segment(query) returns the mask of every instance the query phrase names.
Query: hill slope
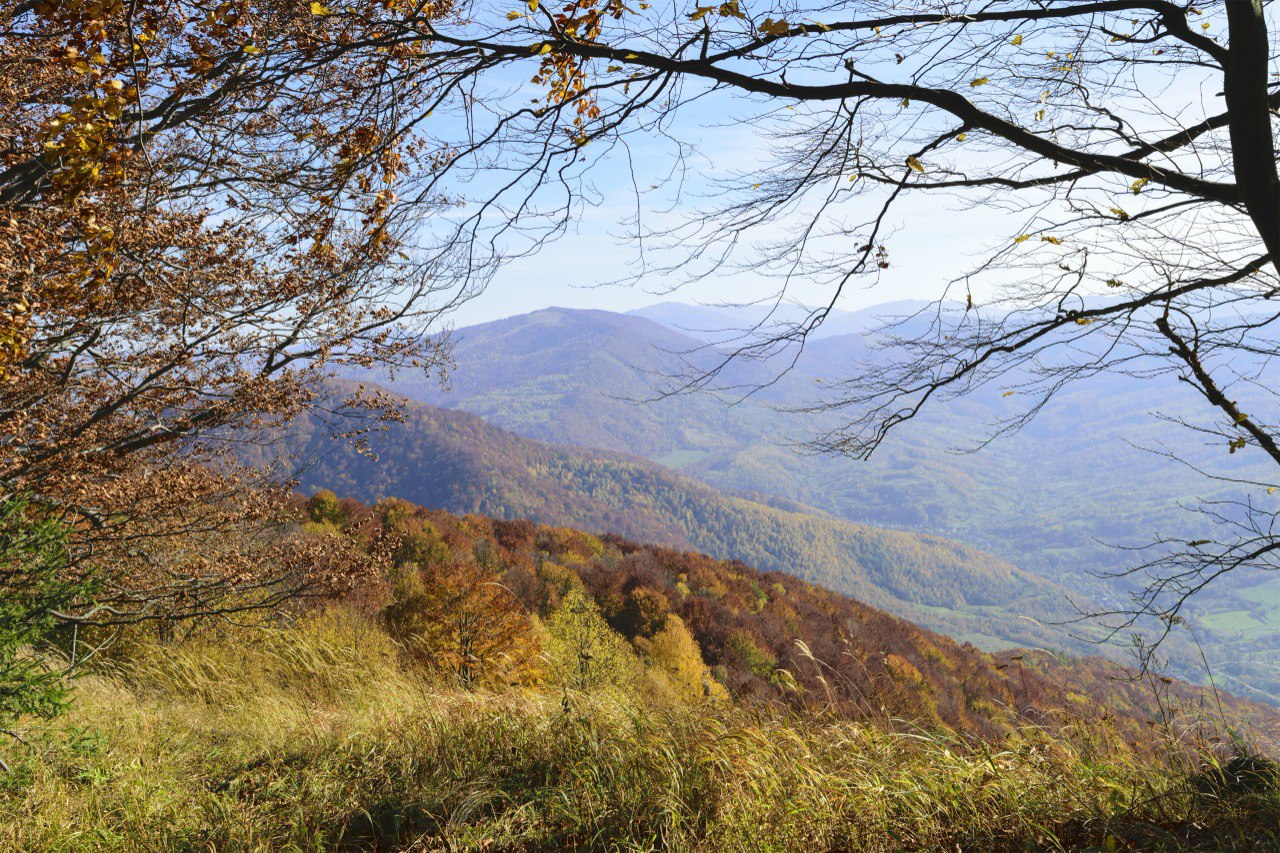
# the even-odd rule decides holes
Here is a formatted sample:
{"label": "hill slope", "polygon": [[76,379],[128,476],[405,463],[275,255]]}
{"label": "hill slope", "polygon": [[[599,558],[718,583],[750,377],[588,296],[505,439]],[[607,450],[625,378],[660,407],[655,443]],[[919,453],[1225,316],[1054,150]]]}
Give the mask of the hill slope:
{"label": "hill slope", "polygon": [[1065,644],[1064,636],[1029,619],[1060,617],[1064,606],[1064,590],[975,549],[936,537],[876,528],[726,494],[639,457],[549,445],[516,436],[467,414],[407,401],[404,421],[368,436],[375,459],[332,439],[314,420],[298,424],[282,443],[310,463],[299,479],[305,489],[324,487],[366,501],[393,496],[434,508],[574,526],[596,533],[611,533],[740,560],[822,584],[950,634],[986,646]]}
{"label": "hill slope", "polygon": [[[369,563],[384,568],[341,597],[299,608],[271,628],[215,620],[157,642],[152,626],[134,626],[105,663],[79,680],[69,720],[24,724],[22,745],[7,752],[6,795],[0,798],[0,845],[13,850],[81,849],[88,833],[96,850],[561,850],[578,849],[951,851],[1102,850],[1275,850],[1280,805],[1274,765],[1262,754],[1234,749],[1200,713],[1207,703],[1264,750],[1273,715],[1228,696],[1212,703],[1207,690],[1153,680],[1159,701],[1134,682],[1111,680],[1109,664],[1022,653],[985,654],[785,574],[561,528],[424,510],[396,501],[375,509],[326,495],[307,505],[311,520],[281,535],[344,542],[385,556]],[[509,673],[505,652],[539,652],[515,683],[486,681],[482,690],[459,670]]]}
{"label": "hill slope", "polygon": [[[1234,486],[1213,482],[1144,448],[1166,449],[1215,471],[1266,477],[1243,455],[1204,445],[1203,438],[1152,416],[1152,409],[1197,421],[1197,401],[1171,377],[1098,376],[1063,390],[1026,429],[971,454],[951,452],[974,444],[994,423],[1019,411],[1020,397],[992,387],[924,415],[901,428],[869,463],[797,453],[788,445],[832,424],[832,420],[784,413],[777,408],[813,399],[824,386],[819,380],[846,374],[869,355],[866,331],[875,327],[869,311],[840,316],[838,326],[863,330],[813,340],[795,369],[764,390],[729,407],[710,397],[684,395],[647,403],[662,375],[679,370],[682,360],[706,367],[718,354],[704,342],[675,329],[741,328],[745,316],[666,304],[637,315],[553,309],[464,329],[457,334],[457,369],[449,391],[398,380],[391,387],[430,402],[475,413],[508,430],[544,441],[619,450],[642,455],[724,491],[757,494],[802,504],[850,521],[944,536],[977,547],[1097,600],[1125,600],[1123,585],[1097,580],[1090,570],[1114,570],[1129,565],[1135,554],[1113,546],[1142,546],[1158,532],[1208,535],[1182,507],[1198,498],[1240,497]],[[1270,650],[1280,633],[1280,580],[1243,575],[1219,580],[1192,603],[1190,615],[1217,671],[1248,695],[1280,697],[1280,668]],[[748,362],[735,366],[728,383],[749,385],[776,377],[775,365]],[[1176,650],[1188,673],[1200,668],[1199,653],[1189,642]]]}

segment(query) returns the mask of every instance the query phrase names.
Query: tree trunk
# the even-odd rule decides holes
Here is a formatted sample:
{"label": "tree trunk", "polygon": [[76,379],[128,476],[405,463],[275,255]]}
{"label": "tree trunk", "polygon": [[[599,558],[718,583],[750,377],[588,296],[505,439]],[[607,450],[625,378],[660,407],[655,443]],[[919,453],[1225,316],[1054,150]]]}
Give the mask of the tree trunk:
{"label": "tree trunk", "polygon": [[1235,177],[1246,210],[1258,229],[1275,267],[1280,272],[1280,177],[1278,173],[1268,98],[1269,49],[1266,23],[1261,0],[1226,0],[1229,29],[1229,60],[1225,75],[1224,92],[1230,118],[1229,125]]}

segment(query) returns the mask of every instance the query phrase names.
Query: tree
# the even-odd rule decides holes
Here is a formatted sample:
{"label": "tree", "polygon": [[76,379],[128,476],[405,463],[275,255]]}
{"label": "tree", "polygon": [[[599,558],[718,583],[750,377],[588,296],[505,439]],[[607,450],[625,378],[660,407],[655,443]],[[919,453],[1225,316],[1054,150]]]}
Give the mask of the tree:
{"label": "tree", "polygon": [[0,728],[7,729],[19,716],[31,714],[50,718],[62,710],[67,700],[66,683],[68,672],[36,646],[54,628],[59,612],[95,590],[92,578],[67,576],[67,530],[56,520],[43,515],[24,498],[12,498],[0,501]]}
{"label": "tree", "polygon": [[327,524],[336,528],[341,527],[346,521],[344,513],[335,493],[327,489],[318,489],[307,501],[306,510],[310,520],[318,524]]}
{"label": "tree", "polygon": [[456,680],[465,687],[527,685],[538,681],[540,644],[532,622],[517,599],[494,573],[473,561],[467,560],[420,569],[412,563],[401,568],[394,584],[394,601],[384,610],[384,618],[393,635],[404,640],[411,655],[430,670]]}
{"label": "tree", "polygon": [[[841,414],[841,425],[816,439],[818,449],[863,458],[922,410],[992,384],[1012,384],[1024,406],[995,432],[1023,426],[1062,385],[1102,371],[1176,375],[1201,395],[1214,422],[1199,425],[1232,451],[1258,452],[1280,464],[1279,425],[1238,400],[1262,369],[1280,352],[1274,296],[1280,292],[1280,193],[1275,136],[1280,104],[1274,0],[1184,3],[1161,0],[863,0],[849,4],[783,2],[629,6],[616,0],[581,0],[558,9],[530,3],[527,10],[479,7],[463,22],[406,18],[401,28],[433,43],[432,72],[465,82],[468,94],[451,102],[469,132],[446,171],[500,160],[504,180],[471,215],[506,235],[514,208],[533,248],[564,229],[593,200],[589,167],[628,157],[633,137],[671,140],[670,159],[654,169],[652,146],[630,164],[638,179],[664,169],[683,177],[697,170],[694,146],[679,141],[680,128],[729,114],[716,100],[733,97],[739,123],[753,123],[772,140],[772,150],[737,174],[719,168],[708,150],[703,178],[715,204],[676,226],[647,230],[636,220],[640,275],[685,275],[689,281],[746,268],[776,275],[780,299],[799,280],[828,287],[823,305],[796,324],[764,320],[715,367],[680,377],[671,390],[725,389],[732,361],[793,355],[852,287],[892,282],[893,257],[912,235],[893,235],[893,217],[912,196],[946,198],[992,225],[979,259],[940,288],[939,305],[886,332],[886,348],[807,409]],[[1112,626],[1117,632],[1151,615],[1172,626],[1188,596],[1219,575],[1242,566],[1276,567],[1275,513],[1249,500],[1210,509],[1228,528],[1218,542],[1164,541],[1169,553],[1144,566],[1145,582]],[[506,65],[526,69],[536,87],[532,106],[527,86],[506,97],[497,84]],[[450,49],[478,58],[474,67],[448,62]]]}
{"label": "tree", "polygon": [[672,613],[666,617],[664,627],[648,641],[647,656],[665,675],[680,697],[688,701],[697,701],[705,697],[725,699],[728,695],[724,686],[714,679],[704,661],[698,644],[681,619]]}
{"label": "tree", "polygon": [[[322,405],[367,422],[342,421],[341,432],[358,435],[371,419],[395,417],[385,398],[357,392],[335,400],[318,397],[317,384],[341,365],[372,364],[431,371],[443,363],[444,347],[427,332],[436,318],[464,296],[450,252],[432,244],[417,226],[448,204],[423,184],[448,156],[423,144],[412,127],[435,97],[404,74],[411,47],[389,52],[352,46],[401,14],[392,3],[370,2],[360,9],[358,33],[318,3],[245,0],[107,3],[17,2],[0,4],[0,496],[28,492],[43,508],[57,508],[69,526],[71,563],[91,562],[104,573],[102,596],[91,612],[100,620],[139,612],[180,614],[195,600],[207,612],[217,588],[231,596],[281,577],[280,554],[249,569],[247,553],[265,528],[287,522],[286,471],[244,471],[235,466],[237,446],[257,431]],[[215,561],[176,565],[177,541],[217,533],[238,552],[223,571]]]}
{"label": "tree", "polygon": [[579,691],[625,686],[633,683],[639,674],[639,662],[629,643],[609,627],[594,601],[577,588],[571,588],[565,594],[560,605],[547,621],[546,626],[548,633],[547,650],[550,661],[549,674],[556,684]]}
{"label": "tree", "polygon": [[[672,228],[630,223],[641,249],[637,275],[704,276],[746,268],[777,276],[779,300],[797,280],[828,287],[824,305],[796,324],[761,323],[722,363],[795,351],[851,287],[892,283],[893,256],[911,236],[890,234],[903,201],[919,195],[951,199],[968,211],[997,211],[983,256],[944,288],[959,308],[925,313],[813,407],[843,414],[843,425],[818,439],[818,448],[864,458],[921,409],[1013,377],[1025,406],[1003,429],[1024,424],[1061,385],[1102,370],[1177,374],[1201,393],[1227,446],[1280,461],[1271,421],[1236,402],[1233,355],[1262,365],[1277,352],[1271,296],[1280,291],[1280,180],[1276,169],[1275,0],[1225,0],[1197,5],[1160,0],[869,0],[837,5],[780,0],[683,6],[578,0],[563,7],[373,3],[239,2],[202,5],[12,4],[5,9],[2,205],[10,212],[1,348],[27,393],[0,418],[6,436],[48,433],[0,476],[79,470],[56,459],[95,460],[99,482],[117,451],[158,447],[193,428],[289,412],[314,365],[347,359],[414,360],[421,339],[395,333],[442,279],[475,285],[502,260],[542,248],[598,200],[589,169],[629,157],[634,138],[672,143],[665,161],[648,146],[633,171],[685,176],[698,168],[681,128],[727,114],[726,98],[772,141],[771,151],[736,174],[716,166],[716,151],[703,152],[715,206]],[[1246,503],[1226,519],[1244,532],[1209,549],[1177,540],[1129,611],[1172,619],[1203,580],[1242,565],[1266,565],[1280,549],[1263,512]],[[213,331],[156,347],[190,305]],[[729,374],[713,368],[683,377],[674,390],[718,388]],[[77,324],[75,318],[108,310],[109,323]],[[181,270],[148,289],[152,269]],[[227,294],[209,282],[245,282]]]}

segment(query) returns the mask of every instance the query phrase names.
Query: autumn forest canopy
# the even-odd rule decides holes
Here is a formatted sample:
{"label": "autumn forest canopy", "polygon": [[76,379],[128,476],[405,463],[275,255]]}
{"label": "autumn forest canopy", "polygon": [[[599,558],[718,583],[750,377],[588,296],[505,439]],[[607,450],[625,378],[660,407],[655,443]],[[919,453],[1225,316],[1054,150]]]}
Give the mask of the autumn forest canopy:
{"label": "autumn forest canopy", "polygon": [[[409,675],[471,695],[494,689],[586,695],[599,686],[642,706],[750,707],[801,716],[787,737],[830,745],[827,723],[875,719],[891,732],[904,722],[989,743],[1080,710],[1083,695],[1110,705],[1117,744],[1135,768],[1151,761],[1125,729],[1146,713],[1172,727],[1171,705],[1246,707],[1160,675],[1167,658],[1208,662],[1192,623],[1205,590],[1276,568],[1280,451],[1274,360],[1280,354],[1280,4],[1276,0],[729,0],[700,6],[635,0],[0,0],[0,729],[66,710],[72,675],[184,703],[164,667],[244,641],[239,632],[295,626],[290,654],[333,655],[334,631],[373,631]],[[1101,597],[1078,603],[1072,642],[1130,641],[1155,704],[1101,689],[1101,664],[1032,655],[996,659],[781,574],[838,578],[941,628],[993,616],[997,603],[965,579],[935,577],[931,592],[905,567],[926,563],[1018,585],[1036,610],[1001,617],[1038,624],[984,634],[1041,640],[1049,586],[1002,564],[907,534],[868,533],[777,493],[723,495],[635,461],[573,456],[419,410],[363,376],[444,384],[457,364],[451,318],[531,257],[582,267],[580,225],[607,219],[610,263],[572,273],[581,282],[719,296],[752,292],[750,320],[684,352],[667,352],[642,394],[653,405],[768,399],[796,425],[806,460],[872,460],[923,421],[995,396],[999,416],[949,439],[973,449],[1028,429],[1064,395],[1088,395],[1101,377],[1173,386],[1196,405],[1148,399],[1168,436],[1153,442],[1169,470],[1195,472],[1208,496],[1177,495],[1189,523],[1143,531]],[[928,290],[929,304],[874,332],[863,330],[803,395],[781,396],[788,375],[851,300]],[[1185,841],[1212,786],[1203,761],[1261,760],[1244,736],[1216,739],[1198,718],[1196,750],[1159,759],[1182,769],[1179,812],[1127,811]],[[748,558],[774,573],[569,530],[635,531]],[[653,831],[715,847],[755,819],[774,827],[781,847],[800,843],[772,815]],[[933,281],[904,281],[902,259],[933,255],[938,235],[966,221],[975,237],[959,254],[932,258]],[[316,471],[349,478],[347,494],[293,492],[306,463],[287,456],[304,447]],[[743,428],[732,413],[681,424],[691,443]],[[509,519],[433,516],[442,493]],[[819,462],[777,463],[763,482],[824,476]],[[503,823],[508,838],[538,836],[548,813]],[[59,797],[37,763],[13,771],[42,796]],[[527,417],[534,397],[511,401],[506,380],[485,391]],[[1229,812],[1232,822],[1271,809],[1266,793]],[[982,842],[979,836],[918,835],[919,845]],[[432,511],[397,501],[415,480]],[[607,729],[618,721],[593,705],[580,719]],[[331,813],[310,838],[336,844]],[[566,408],[534,412],[531,422],[569,419]],[[379,437],[431,429],[435,442]],[[1110,417],[1105,401],[1086,405],[1086,420]],[[1095,817],[1061,818],[1060,838]]]}

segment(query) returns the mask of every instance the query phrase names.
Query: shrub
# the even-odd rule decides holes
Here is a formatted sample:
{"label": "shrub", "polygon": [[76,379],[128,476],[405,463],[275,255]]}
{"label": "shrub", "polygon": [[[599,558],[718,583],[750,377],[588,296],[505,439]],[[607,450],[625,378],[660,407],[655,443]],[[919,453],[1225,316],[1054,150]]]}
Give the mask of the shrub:
{"label": "shrub", "polygon": [[67,701],[66,671],[51,665],[32,647],[44,639],[59,621],[57,614],[76,601],[92,594],[95,586],[91,579],[69,576],[66,529],[59,521],[44,517],[29,500],[18,497],[0,501],[0,728],[5,728],[25,713],[48,718],[63,710]]}

